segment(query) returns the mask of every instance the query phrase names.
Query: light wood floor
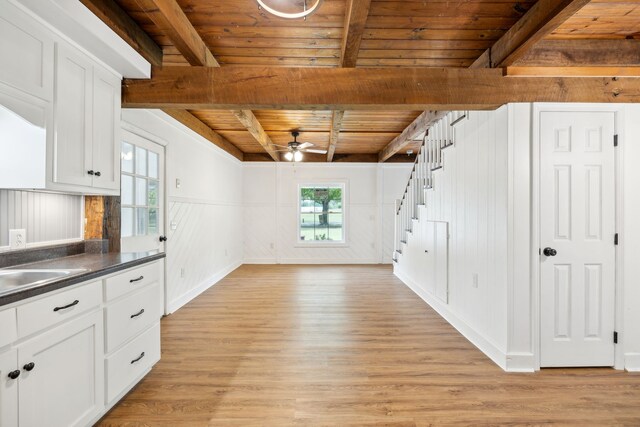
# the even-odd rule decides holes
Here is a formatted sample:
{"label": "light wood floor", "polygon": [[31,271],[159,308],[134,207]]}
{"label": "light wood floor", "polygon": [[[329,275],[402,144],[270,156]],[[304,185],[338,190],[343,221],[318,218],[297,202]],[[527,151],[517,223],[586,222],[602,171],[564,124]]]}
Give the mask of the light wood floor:
{"label": "light wood floor", "polygon": [[98,424],[105,426],[139,425],[188,426],[384,425],[393,426],[534,424],[617,425],[640,425],[640,376],[610,369],[554,369],[532,374],[505,374],[392,275],[390,266],[245,266],[240,268],[185,307],[162,321],[162,360],[145,379]]}

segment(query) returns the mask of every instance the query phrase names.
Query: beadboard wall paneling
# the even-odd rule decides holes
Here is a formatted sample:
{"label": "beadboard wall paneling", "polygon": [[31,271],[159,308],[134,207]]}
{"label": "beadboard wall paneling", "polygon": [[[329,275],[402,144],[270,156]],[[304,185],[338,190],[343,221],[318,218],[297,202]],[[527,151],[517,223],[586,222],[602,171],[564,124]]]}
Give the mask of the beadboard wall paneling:
{"label": "beadboard wall paneling", "polygon": [[[469,120],[462,121],[456,128],[455,146],[443,151],[444,168],[434,172],[434,189],[427,190],[426,207],[419,210],[420,219],[416,222],[396,266],[396,273],[413,287],[419,287],[416,291],[431,300],[431,295],[426,287],[421,261],[426,245],[424,240],[427,221],[444,221],[449,223],[449,303],[440,307],[459,322],[458,329],[468,328],[467,334],[473,335],[485,344],[483,350],[493,357],[500,357],[499,364],[504,365],[507,348],[507,228],[508,119],[507,107],[503,107],[495,111],[483,112],[471,112]],[[473,286],[474,274],[478,275],[478,287]]]}
{"label": "beadboard wall paneling", "polygon": [[[279,163],[256,163],[244,164],[244,185],[243,189],[244,211],[244,263],[390,263],[393,246],[393,209],[396,198],[400,197],[412,166],[411,164],[317,164],[307,163],[297,164],[283,162]],[[298,243],[297,219],[298,185],[302,183],[321,183],[330,181],[346,183],[346,227],[347,241],[345,245],[329,247],[321,245],[315,247]]]}
{"label": "beadboard wall paneling", "polygon": [[243,171],[241,162],[224,152],[162,112],[155,110],[133,110],[123,109],[123,123],[128,130],[166,145],[166,182],[167,214],[165,225],[167,239],[166,246],[166,291],[165,312],[170,313],[175,311],[239,266],[242,262],[243,219],[242,194]]}
{"label": "beadboard wall paneling", "polygon": [[40,245],[52,242],[76,239],[82,239],[82,196],[40,192],[0,189],[0,250],[9,250],[9,229],[26,229],[27,241],[28,246]]}

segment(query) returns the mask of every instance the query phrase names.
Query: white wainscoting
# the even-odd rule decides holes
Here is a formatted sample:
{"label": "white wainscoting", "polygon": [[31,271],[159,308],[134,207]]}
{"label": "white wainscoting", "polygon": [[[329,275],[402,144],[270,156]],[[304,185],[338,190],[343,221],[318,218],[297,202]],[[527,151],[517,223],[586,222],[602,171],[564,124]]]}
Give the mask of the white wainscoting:
{"label": "white wainscoting", "polygon": [[82,239],[83,196],[38,192],[0,189],[0,251],[9,249],[9,229],[26,229],[28,247],[57,243]]}
{"label": "white wainscoting", "polygon": [[[420,220],[413,223],[414,228],[395,268],[396,274],[422,298],[501,367],[507,369],[507,183],[508,121],[507,106],[493,112],[470,112],[470,118],[459,123],[456,128],[455,145],[443,151],[444,167],[434,172],[433,190],[427,190],[426,208],[420,208]],[[447,222],[449,227],[448,288],[448,302],[430,292],[423,266],[424,252],[429,246],[426,228],[430,221]]]}
{"label": "white wainscoting", "polygon": [[167,215],[165,221],[168,240],[166,247],[166,313],[172,313],[227,275],[242,263],[243,219],[242,193],[243,171],[241,162],[193,132],[162,112],[153,110],[124,110],[123,112],[123,120],[128,129],[139,133],[148,138],[161,140],[166,146],[166,175]]}
{"label": "white wainscoting", "polygon": [[[402,191],[411,170],[412,164],[392,164],[388,165],[353,163],[349,164],[303,163],[271,163],[245,163],[243,195],[244,205],[244,262],[255,264],[275,263],[300,264],[390,263],[393,247],[393,212],[395,200]],[[297,240],[298,207],[297,192],[299,183],[329,182],[333,180],[346,183],[346,244],[338,247],[300,245]]]}

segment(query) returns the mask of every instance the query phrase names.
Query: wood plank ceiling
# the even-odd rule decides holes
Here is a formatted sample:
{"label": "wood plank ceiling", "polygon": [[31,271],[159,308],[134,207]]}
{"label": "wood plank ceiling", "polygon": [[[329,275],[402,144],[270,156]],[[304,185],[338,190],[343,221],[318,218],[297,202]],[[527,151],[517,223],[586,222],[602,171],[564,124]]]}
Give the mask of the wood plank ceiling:
{"label": "wood plank ceiling", "polygon": [[[259,8],[255,0],[116,0],[109,8],[120,8],[137,27],[126,34],[142,30],[162,49],[162,67],[200,65],[228,67],[341,67],[378,68],[398,67],[487,68],[498,66],[536,67],[640,66],[640,3],[636,1],[588,0],[505,0],[325,0],[318,11],[305,20],[287,20],[273,16]],[[398,138],[424,111],[384,111],[265,110],[241,111],[256,117],[249,125],[237,111],[194,109],[186,121],[200,121],[219,137],[218,145],[230,143],[242,152],[233,154],[245,160],[272,160],[265,149],[270,143],[284,145],[291,140],[290,131],[300,130],[300,140],[313,142],[316,148],[330,150],[329,156],[304,156],[307,161],[356,161],[413,160],[405,154],[407,150],[418,150],[420,143],[413,140],[413,134],[398,142]],[[180,31],[192,33],[188,43],[197,48],[199,38],[218,63],[212,65],[190,59],[175,34],[159,23],[158,13],[178,5],[188,22]],[[93,11],[104,10],[109,0],[81,0]],[[115,29],[119,22],[96,13]],[[208,129],[200,128],[200,134],[209,134]]]}

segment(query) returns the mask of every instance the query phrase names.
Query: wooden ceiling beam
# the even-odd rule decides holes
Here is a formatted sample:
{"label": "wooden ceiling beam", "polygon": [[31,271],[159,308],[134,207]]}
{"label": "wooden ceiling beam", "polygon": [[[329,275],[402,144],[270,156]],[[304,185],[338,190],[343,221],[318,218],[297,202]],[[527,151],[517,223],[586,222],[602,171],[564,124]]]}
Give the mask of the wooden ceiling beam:
{"label": "wooden ceiling beam", "polygon": [[516,66],[539,67],[578,67],[601,66],[640,66],[640,39],[617,39],[605,40],[583,39],[575,39],[573,40],[543,40],[538,43],[517,61],[512,65]]}
{"label": "wooden ceiling beam", "polygon": [[341,126],[345,111],[343,110],[334,110],[332,113],[332,118],[331,122],[329,146],[327,152],[327,162],[332,162],[337,144]]}
{"label": "wooden ceiling beam", "polygon": [[378,155],[379,162],[384,162],[404,148],[408,144],[413,141],[416,136],[429,128],[447,114],[447,111],[424,111],[398,136],[391,141]]}
{"label": "wooden ceiling beam", "polygon": [[215,67],[220,66],[179,5],[175,0],[135,0],[140,8],[171,41],[185,58],[191,65]]}
{"label": "wooden ceiling beam", "polygon": [[232,155],[241,161],[243,161],[244,156],[243,152],[225,138],[216,132],[191,113],[185,110],[173,109],[163,109],[164,112],[179,122],[191,129],[211,142],[215,145]]}
{"label": "wooden ceiling beam", "polygon": [[365,29],[371,3],[371,0],[348,0],[345,17],[344,32],[341,48],[341,67],[355,67],[358,57],[360,46]]}
{"label": "wooden ceiling beam", "polygon": [[[341,67],[355,67],[357,62],[359,51],[367,20],[371,3],[371,0],[348,0],[345,16],[344,31],[341,47],[341,59],[340,63]],[[345,110],[333,110],[332,115],[329,146],[327,153],[327,162],[332,162],[339,137],[343,118],[345,113]]]}
{"label": "wooden ceiling beam", "polygon": [[[135,0],[141,8],[158,27],[171,41],[182,55],[192,66],[215,67],[221,67],[176,0]],[[233,110],[233,114],[247,130],[275,161],[279,161],[279,157],[271,140],[251,110],[244,109],[242,110]]]}
{"label": "wooden ceiling beam", "polygon": [[590,0],[538,0],[524,16],[474,62],[470,68],[492,68],[509,66],[522,57],[537,43],[556,29],[569,18],[590,2]]}
{"label": "wooden ceiling beam", "polygon": [[406,68],[351,68],[225,67],[219,68],[174,66],[152,69],[153,78],[146,80],[125,79],[123,87],[123,106],[134,108],[229,109],[352,110],[426,110],[485,109],[511,102],[612,102],[627,103],[640,101],[640,78],[573,78],[553,77],[505,78],[500,69]]}
{"label": "wooden ceiling beam", "polygon": [[121,38],[153,65],[158,66],[162,66],[163,53],[161,47],[157,45],[149,35],[113,0],[80,0],[89,10],[106,24]]}
{"label": "wooden ceiling beam", "polygon": [[640,77],[640,67],[626,67],[604,66],[578,67],[545,67],[523,66],[512,66],[504,68],[504,75],[510,77],[538,77],[542,76],[553,77],[615,77]]}

